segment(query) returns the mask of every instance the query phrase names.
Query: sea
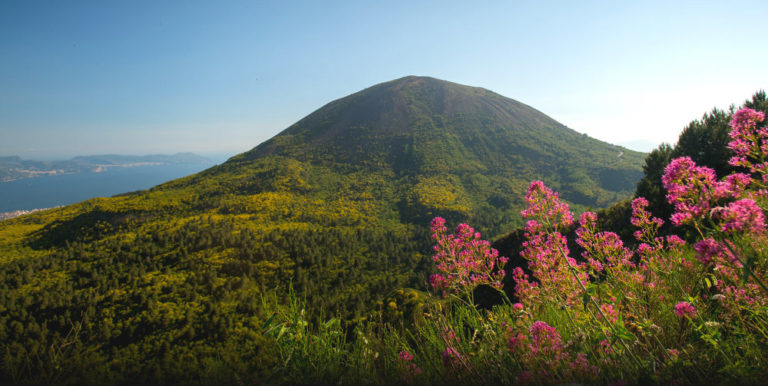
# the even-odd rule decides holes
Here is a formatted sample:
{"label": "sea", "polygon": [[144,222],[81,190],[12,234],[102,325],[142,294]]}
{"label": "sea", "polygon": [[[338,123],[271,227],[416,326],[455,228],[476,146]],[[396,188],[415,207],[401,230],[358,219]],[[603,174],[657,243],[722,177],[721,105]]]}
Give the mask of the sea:
{"label": "sea", "polygon": [[199,172],[215,165],[215,161],[210,163],[142,166],[109,168],[105,171],[97,173],[90,172],[31,178],[7,182],[0,182],[0,213],[21,210],[27,210],[56,207],[75,203],[96,197],[110,197],[117,194],[147,189],[168,181]]}

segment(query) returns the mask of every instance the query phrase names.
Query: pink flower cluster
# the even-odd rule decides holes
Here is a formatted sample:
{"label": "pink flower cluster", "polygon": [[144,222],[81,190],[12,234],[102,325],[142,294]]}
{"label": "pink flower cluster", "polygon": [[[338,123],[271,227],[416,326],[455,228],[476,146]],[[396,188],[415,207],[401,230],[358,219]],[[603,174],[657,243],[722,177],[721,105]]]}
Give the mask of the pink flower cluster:
{"label": "pink flower cluster", "polygon": [[658,230],[663,223],[660,219],[654,217],[647,211],[648,201],[640,196],[632,202],[633,214],[630,222],[640,229],[634,233],[635,238],[641,242],[637,247],[636,251],[639,256],[637,264],[638,269],[620,273],[619,278],[613,279],[620,284],[626,284],[622,287],[614,287],[626,298],[631,299],[635,296],[645,299],[649,302],[647,306],[638,308],[631,304],[624,310],[631,310],[625,317],[645,318],[650,319],[656,304],[663,303],[672,289],[675,285],[669,279],[669,272],[681,272],[685,274],[694,274],[696,268],[691,259],[687,258],[682,247],[686,242],[676,235],[669,235],[665,237],[657,236]]}
{"label": "pink flower cluster", "polygon": [[761,208],[757,206],[754,200],[745,198],[731,203],[724,207],[715,208],[713,211],[713,216],[721,221],[720,230],[725,233],[741,233],[746,232],[757,233],[761,233],[765,231],[765,222],[764,215]]}
{"label": "pink flower cluster", "polygon": [[490,242],[480,239],[481,235],[467,224],[461,224],[457,227],[455,235],[448,234],[444,218],[436,217],[432,222],[432,237],[438,243],[434,246],[435,254],[432,258],[440,273],[430,276],[430,284],[437,290],[450,290],[458,293],[471,291],[476,285],[486,284],[500,290],[505,273],[503,268],[508,260],[505,256],[499,256],[498,251],[490,247]]}
{"label": "pink flower cluster", "polygon": [[651,215],[647,210],[649,203],[644,197],[638,197],[632,201],[632,211],[631,224],[639,228],[639,230],[634,233],[635,238],[639,241],[648,243],[652,241],[659,228],[663,225],[664,221]]}
{"label": "pink flower cluster", "polygon": [[540,381],[548,380],[544,383],[556,383],[556,377],[560,376],[566,379],[579,379],[588,380],[597,376],[598,372],[597,367],[588,363],[586,354],[577,353],[573,359],[568,351],[566,346],[557,330],[543,321],[536,321],[529,328],[528,335],[513,332],[510,328],[507,346],[513,352],[525,363],[526,370],[520,373],[518,381],[531,381],[535,378]]}
{"label": "pink flower cluster", "polygon": [[708,214],[711,209],[719,200],[736,197],[741,193],[748,182],[748,177],[744,175],[734,175],[723,181],[717,181],[714,170],[704,166],[697,166],[690,157],[681,157],[673,160],[667,166],[661,180],[668,193],[666,197],[668,202],[674,206],[675,212],[671,218],[672,223],[677,226],[689,223]]}
{"label": "pink flower cluster", "polygon": [[[526,197],[528,208],[521,213],[524,217],[530,219],[527,223],[525,236],[527,240],[523,244],[521,256],[528,261],[528,265],[537,283],[531,283],[521,270],[513,272],[513,278],[515,282],[516,294],[521,301],[525,305],[542,295],[565,301],[569,305],[574,306],[580,303],[579,295],[580,291],[579,282],[588,283],[588,276],[583,265],[570,257],[566,239],[558,230],[572,225],[573,218],[568,206],[554,193],[540,181],[533,181]],[[570,269],[576,269],[577,281]]]}
{"label": "pink flower cluster", "polygon": [[721,257],[723,252],[723,248],[720,243],[711,238],[707,238],[697,242],[694,246],[694,250],[696,251],[696,257],[701,263],[706,265],[710,263],[715,259]]}
{"label": "pink flower cluster", "polygon": [[706,238],[697,242],[694,246],[696,258],[705,266],[710,275],[710,280],[713,289],[717,289],[720,293],[713,296],[713,299],[729,299],[720,303],[723,310],[720,316],[726,319],[734,319],[738,320],[743,317],[744,308],[763,307],[768,307],[768,294],[755,282],[744,277],[746,264],[753,275],[759,278],[766,278],[765,270],[749,261],[754,258],[754,251],[762,249],[766,242],[765,233],[755,234],[746,233],[749,237],[737,244],[727,236],[723,241],[718,241],[712,238]]}
{"label": "pink flower cluster", "polygon": [[668,202],[674,205],[675,211],[671,219],[674,225],[679,226],[693,221],[700,218],[716,214],[723,220],[723,231],[741,232],[746,230],[761,231],[764,226],[763,215],[753,200],[745,199],[732,203],[725,207],[714,207],[718,201],[731,198],[738,198],[750,182],[749,176],[739,173],[731,174],[722,181],[717,181],[713,169],[697,165],[688,157],[682,157],[672,160],[666,168],[662,181],[668,191],[667,198]]}
{"label": "pink flower cluster", "polygon": [[537,223],[528,222],[528,228],[534,228],[539,226],[548,227],[555,229],[561,229],[570,226],[573,222],[573,218],[568,205],[560,200],[558,194],[545,186],[542,181],[533,181],[529,187],[526,197],[527,209],[521,212],[524,218],[534,218],[539,219]]}
{"label": "pink flower cluster", "polygon": [[675,305],[674,309],[674,313],[680,318],[690,317],[694,317],[696,313],[695,309],[690,303],[686,302],[680,302]]}
{"label": "pink flower cluster", "polygon": [[[646,273],[646,286],[653,287],[662,283],[658,277],[653,273],[653,269],[665,269],[673,266],[677,260],[672,255],[681,252],[681,248],[686,242],[676,235],[668,235],[666,238],[657,236],[658,230],[663,223],[661,219],[654,217],[647,210],[648,202],[644,197],[639,197],[632,201],[633,212],[630,222],[640,229],[634,232],[634,236],[640,243],[637,248],[637,252],[640,257],[639,267]],[[663,253],[665,249],[665,244],[669,253]]]}
{"label": "pink flower cluster", "polygon": [[554,327],[549,326],[546,322],[540,321],[535,321],[529,329],[531,341],[529,348],[532,354],[536,356],[543,355],[558,358],[563,355],[563,345],[560,334],[556,330]]}
{"label": "pink flower cluster", "polygon": [[405,350],[404,350],[399,353],[399,358],[402,368],[403,372],[401,381],[405,382],[409,382],[416,376],[422,373],[422,371],[416,364],[412,362],[414,358],[412,354]]}
{"label": "pink flower cluster", "polygon": [[596,232],[596,223],[597,217],[595,213],[591,212],[584,212],[581,216],[579,222],[580,226],[575,232],[578,237],[576,241],[584,250],[582,256],[587,262],[589,267],[596,272],[602,272],[605,265],[613,272],[626,270],[636,267],[632,260],[632,252],[624,246],[622,241],[616,233],[612,232]]}
{"label": "pink flower cluster", "polygon": [[735,155],[730,159],[729,163],[734,166],[741,166],[749,169],[751,173],[758,173],[762,175],[762,182],[768,182],[768,162],[766,162],[766,156],[768,153],[768,130],[765,126],[759,127],[758,123],[765,121],[765,114],[748,108],[744,108],[737,111],[734,115],[730,124],[732,128],[730,135],[732,140],[727,147],[734,151]]}
{"label": "pink flower cluster", "polygon": [[[527,260],[529,268],[539,283],[541,289],[554,293],[560,293],[564,296],[577,295],[573,292],[577,286],[571,274],[568,270],[568,265],[575,266],[579,265],[576,261],[568,256],[567,240],[560,233],[549,234],[536,233],[527,235],[529,240],[523,243],[524,249],[520,255]],[[586,273],[581,279],[585,283],[587,279]]]}
{"label": "pink flower cluster", "polygon": [[539,283],[535,281],[530,281],[530,276],[524,272],[521,267],[515,267],[512,272],[512,278],[515,284],[514,291],[516,295],[520,300],[521,302],[514,305],[515,309],[522,310],[526,307],[522,302],[528,302],[528,300],[534,301],[540,297],[540,290]]}

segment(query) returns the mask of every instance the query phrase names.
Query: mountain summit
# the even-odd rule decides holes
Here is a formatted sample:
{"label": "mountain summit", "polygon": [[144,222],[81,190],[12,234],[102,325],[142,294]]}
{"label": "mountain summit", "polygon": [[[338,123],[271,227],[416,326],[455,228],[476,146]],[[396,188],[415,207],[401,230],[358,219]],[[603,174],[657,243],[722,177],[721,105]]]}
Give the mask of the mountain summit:
{"label": "mountain summit", "polygon": [[[248,159],[278,154],[305,160],[316,160],[331,154],[337,160],[353,163],[389,163],[398,173],[409,174],[431,172],[440,167],[447,167],[451,170],[468,170],[487,172],[495,168],[501,173],[519,170],[525,164],[538,164],[547,169],[554,163],[562,165],[583,165],[591,169],[592,163],[623,171],[630,183],[612,181],[604,176],[592,175],[598,185],[609,191],[632,190],[639,173],[640,155],[577,133],[531,107],[482,88],[466,86],[429,77],[409,76],[377,85],[329,103],[243,156]],[[587,204],[605,204],[594,195],[592,203],[589,198],[581,199]]]}
{"label": "mountain summit", "polygon": [[[464,142],[464,147],[491,146],[485,139],[503,140],[495,146],[513,144],[517,136],[529,138],[546,131],[563,136],[574,133],[531,107],[481,88],[465,86],[428,77],[409,76],[377,85],[327,104],[247,154],[252,157],[285,152],[291,144],[305,146],[300,150],[315,149],[360,160],[370,159],[372,155],[380,156],[383,151],[402,160],[410,157],[423,158],[425,152],[432,150],[459,150],[455,149],[431,149],[439,144],[456,140]],[[467,154],[443,154],[439,157],[459,156],[463,159]],[[513,149],[497,149],[508,153]],[[409,169],[415,166],[408,161]]]}
{"label": "mountain summit", "polygon": [[[520,215],[529,181],[542,180],[578,209],[602,206],[630,197],[641,174],[642,154],[592,139],[569,129],[531,107],[486,90],[424,77],[408,77],[380,84],[327,104],[266,142],[215,167],[147,190],[88,201],[0,222],[0,318],[0,341],[7,348],[0,370],[0,378],[13,383],[50,383],[51,379],[95,380],[90,383],[197,383],[203,373],[225,368],[258,375],[278,366],[265,333],[273,312],[300,312],[286,309],[293,293],[305,296],[308,316],[363,321],[371,310],[385,308],[390,313],[404,312],[384,299],[397,288],[425,289],[432,266],[428,220],[437,215],[454,224],[467,221],[490,239],[524,223]],[[39,381],[14,382],[21,367],[28,374],[42,374]],[[67,363],[49,362],[51,347],[68,350],[57,356]]]}

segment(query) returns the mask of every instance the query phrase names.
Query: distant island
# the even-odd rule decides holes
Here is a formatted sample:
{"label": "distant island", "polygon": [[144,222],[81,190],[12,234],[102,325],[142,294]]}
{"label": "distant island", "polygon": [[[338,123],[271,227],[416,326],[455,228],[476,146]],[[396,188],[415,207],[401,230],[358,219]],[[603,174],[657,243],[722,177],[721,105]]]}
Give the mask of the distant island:
{"label": "distant island", "polygon": [[96,173],[103,172],[111,168],[125,168],[130,167],[187,164],[207,164],[212,163],[210,159],[191,153],[178,153],[171,155],[147,155],[143,156],[121,155],[102,155],[80,156],[67,160],[53,161],[24,160],[17,156],[0,157],[0,182],[6,182],[37,177],[81,173]]}

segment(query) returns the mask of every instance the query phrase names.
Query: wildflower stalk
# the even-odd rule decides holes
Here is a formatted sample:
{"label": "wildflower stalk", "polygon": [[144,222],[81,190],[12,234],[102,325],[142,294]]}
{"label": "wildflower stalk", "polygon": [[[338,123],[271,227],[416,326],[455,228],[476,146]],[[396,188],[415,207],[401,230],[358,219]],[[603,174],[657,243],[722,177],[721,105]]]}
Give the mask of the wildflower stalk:
{"label": "wildflower stalk", "polygon": [[481,239],[481,234],[465,223],[459,225],[456,229],[456,235],[448,234],[444,218],[437,217],[432,220],[432,238],[437,242],[434,247],[435,253],[432,258],[439,273],[430,276],[430,284],[436,290],[443,291],[444,296],[450,291],[469,301],[472,306],[474,302],[474,291],[477,286],[485,284],[501,292],[502,285],[501,281],[505,275],[504,266],[508,260],[505,256],[499,256],[498,251],[492,248],[490,242]]}
{"label": "wildflower stalk", "polygon": [[[558,245],[557,248],[560,256],[562,256],[570,272],[582,290],[596,309],[603,319],[607,321],[608,319],[606,315],[592,296],[588,294],[587,289],[583,284],[579,278],[575,270],[571,265],[568,260],[567,256]],[[635,355],[630,349],[626,343],[620,337],[619,340],[624,348],[629,353],[631,358],[636,362],[636,364],[642,368],[644,365]],[[618,336],[618,332],[615,327],[612,323],[607,323],[615,336]]]}

